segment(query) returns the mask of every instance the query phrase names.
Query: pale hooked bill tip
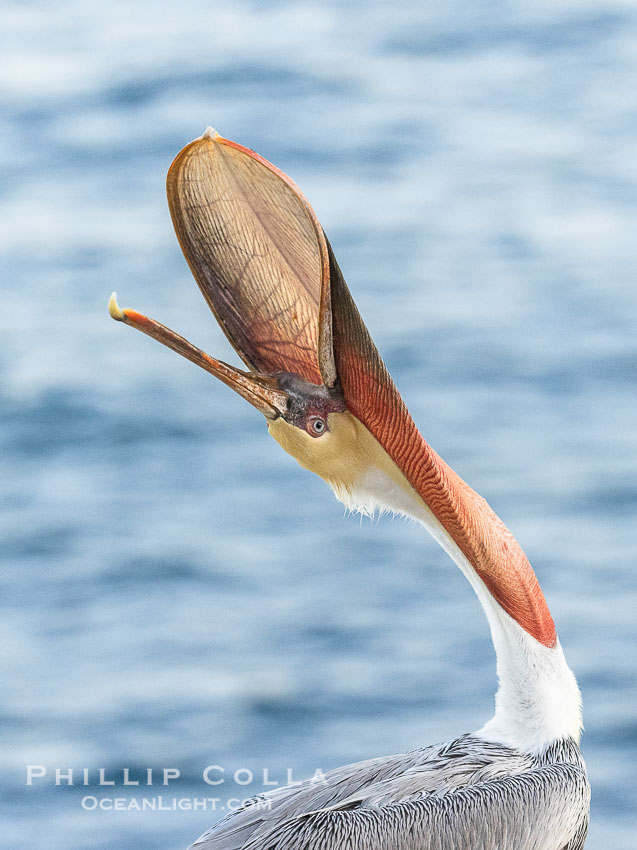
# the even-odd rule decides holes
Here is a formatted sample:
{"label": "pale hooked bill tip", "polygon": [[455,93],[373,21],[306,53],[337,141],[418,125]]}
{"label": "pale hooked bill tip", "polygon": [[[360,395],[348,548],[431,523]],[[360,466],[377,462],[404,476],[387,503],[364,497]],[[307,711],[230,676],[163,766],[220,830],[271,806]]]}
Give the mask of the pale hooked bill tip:
{"label": "pale hooked bill tip", "polygon": [[207,126],[201,138],[203,139],[206,138],[214,139],[220,135],[212,126]]}
{"label": "pale hooked bill tip", "polygon": [[124,318],[124,314],[117,302],[117,297],[116,292],[113,292],[109,299],[108,306],[108,310],[111,317],[116,320],[121,320]]}

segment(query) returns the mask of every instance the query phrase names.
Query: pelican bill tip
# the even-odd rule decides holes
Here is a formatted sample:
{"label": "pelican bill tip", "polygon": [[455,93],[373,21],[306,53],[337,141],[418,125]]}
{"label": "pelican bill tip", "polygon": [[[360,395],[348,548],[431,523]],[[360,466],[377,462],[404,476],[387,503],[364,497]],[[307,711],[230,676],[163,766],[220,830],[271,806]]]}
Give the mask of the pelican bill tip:
{"label": "pelican bill tip", "polygon": [[212,126],[208,125],[204,131],[201,137],[203,139],[209,139],[214,140],[220,137],[220,135]]}
{"label": "pelican bill tip", "polygon": [[114,319],[118,321],[122,321],[125,319],[125,315],[119,306],[117,302],[117,296],[116,292],[112,292],[108,304],[108,309],[110,316]]}

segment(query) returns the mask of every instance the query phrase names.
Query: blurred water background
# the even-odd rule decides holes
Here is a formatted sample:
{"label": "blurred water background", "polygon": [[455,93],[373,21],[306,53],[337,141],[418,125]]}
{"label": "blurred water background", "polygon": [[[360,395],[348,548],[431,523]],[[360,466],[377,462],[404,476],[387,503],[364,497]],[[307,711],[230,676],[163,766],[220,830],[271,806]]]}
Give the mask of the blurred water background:
{"label": "blurred water background", "polygon": [[[217,819],[221,811],[85,811],[82,797],[142,796],[243,798],[292,770],[295,780],[346,762],[444,740],[480,725],[490,716],[495,685],[494,659],[484,616],[463,577],[417,526],[347,518],[324,484],[301,469],[270,440],[260,415],[199,369],[107,317],[108,294],[163,321],[215,355],[237,362],[189,274],[174,237],[164,197],[164,176],[174,154],[209,124],[267,157],[297,180],[314,205],[374,338],[428,441],[503,515],[535,565],[584,696],[586,733],[582,743],[594,788],[589,848],[636,847],[635,611],[636,415],[637,6],[622,0],[459,3],[267,2],[4,1],[0,29],[1,455],[1,678],[3,841],[11,848],[180,848]],[[171,787],[122,788],[124,767],[144,783],[148,768],[181,770]],[[54,786],[54,768],[90,769],[90,787]],[[201,771],[211,764],[225,767],[224,786],[206,787]],[[27,764],[46,765],[49,774],[26,787]],[[255,771],[255,781],[243,787],[231,778],[237,767]],[[118,785],[98,787],[98,768]]]}

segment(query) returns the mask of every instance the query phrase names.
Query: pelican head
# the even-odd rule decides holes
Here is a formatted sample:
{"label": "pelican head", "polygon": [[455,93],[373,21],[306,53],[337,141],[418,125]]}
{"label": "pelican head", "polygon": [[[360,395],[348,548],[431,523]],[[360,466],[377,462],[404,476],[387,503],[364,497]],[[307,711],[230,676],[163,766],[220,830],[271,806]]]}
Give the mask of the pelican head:
{"label": "pelican head", "polygon": [[168,328],[134,310],[121,310],[113,294],[109,306],[111,316],[148,334],[218,377],[265,415],[271,436],[306,468],[326,479],[340,499],[351,505],[355,493],[371,493],[371,503],[388,504],[380,490],[393,492],[389,507],[408,505],[413,515],[430,514],[506,612],[543,645],[555,645],[554,625],[530,565],[516,541],[487,505],[434,452],[417,430],[358,312],[319,221],[304,195],[290,178],[254,152],[209,130],[178,153],[167,174],[167,194],[174,227],[186,260],[211,310],[248,371],[242,370],[211,357]]}
{"label": "pelican head", "polygon": [[[180,245],[202,292],[233,347],[249,369],[242,370],[211,357],[162,324],[134,310],[120,308],[114,292],[108,305],[111,317],[139,329],[191,360],[224,382],[264,414],[271,436],[301,464],[325,479],[348,504],[359,480],[371,465],[387,466],[388,457],[360,418],[367,396],[375,397],[372,382],[383,382],[397,403],[399,397],[350,296],[323,231],[309,203],[291,179],[254,152],[224,138],[210,129],[179,152],[168,173],[167,190],[170,209]],[[392,471],[393,477],[403,479],[397,469]],[[340,329],[338,342],[333,336]]]}

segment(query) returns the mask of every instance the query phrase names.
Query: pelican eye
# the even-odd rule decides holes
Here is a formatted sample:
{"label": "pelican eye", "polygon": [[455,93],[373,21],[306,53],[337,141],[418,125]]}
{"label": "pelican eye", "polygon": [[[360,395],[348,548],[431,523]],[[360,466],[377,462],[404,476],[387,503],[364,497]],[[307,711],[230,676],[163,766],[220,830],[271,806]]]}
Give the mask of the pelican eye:
{"label": "pelican eye", "polygon": [[308,425],[309,425],[308,429],[311,435],[315,436],[319,436],[323,434],[326,430],[326,424],[325,420],[320,417],[316,416],[310,419]]}

